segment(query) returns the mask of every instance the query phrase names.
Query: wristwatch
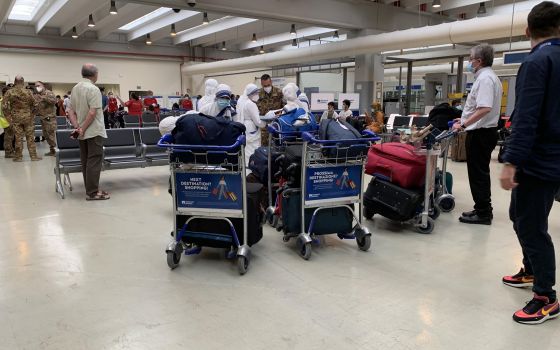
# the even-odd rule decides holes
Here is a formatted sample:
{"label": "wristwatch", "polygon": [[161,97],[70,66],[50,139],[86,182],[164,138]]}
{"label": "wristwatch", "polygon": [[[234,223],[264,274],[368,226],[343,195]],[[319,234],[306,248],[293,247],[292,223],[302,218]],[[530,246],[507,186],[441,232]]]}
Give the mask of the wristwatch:
{"label": "wristwatch", "polygon": [[467,128],[468,127],[464,124],[461,124],[460,126],[462,130],[463,128],[463,130]]}

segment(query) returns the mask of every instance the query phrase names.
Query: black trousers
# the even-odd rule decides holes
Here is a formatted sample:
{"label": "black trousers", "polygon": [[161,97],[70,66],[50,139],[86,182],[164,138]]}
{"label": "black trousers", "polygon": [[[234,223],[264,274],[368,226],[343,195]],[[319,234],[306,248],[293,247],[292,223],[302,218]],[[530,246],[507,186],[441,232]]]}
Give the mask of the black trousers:
{"label": "black trousers", "polygon": [[526,272],[535,276],[533,290],[536,294],[556,299],[556,292],[552,289],[555,284],[555,255],[554,246],[548,231],[548,217],[554,201],[554,197],[560,187],[560,182],[552,182],[539,179],[518,171],[516,177],[519,184],[512,192],[509,215],[521,246],[523,254],[523,262]]}
{"label": "black trousers", "polygon": [[467,163],[469,183],[473,199],[475,204],[474,209],[481,215],[491,215],[493,209],[491,205],[491,188],[490,167],[491,155],[497,144],[498,135],[497,128],[486,128],[473,130],[467,132],[466,145]]}

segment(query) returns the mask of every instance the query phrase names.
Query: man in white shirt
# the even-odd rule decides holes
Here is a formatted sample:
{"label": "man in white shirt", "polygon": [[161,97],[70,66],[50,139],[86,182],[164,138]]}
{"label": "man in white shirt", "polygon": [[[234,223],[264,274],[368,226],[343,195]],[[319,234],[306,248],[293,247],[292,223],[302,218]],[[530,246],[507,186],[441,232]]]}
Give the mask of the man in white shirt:
{"label": "man in white shirt", "polygon": [[339,118],[340,118],[345,121],[350,122],[349,117],[350,119],[353,115],[352,111],[350,109],[351,102],[347,99],[346,98],[343,102],[343,109],[339,114]]}
{"label": "man in white shirt", "polygon": [[87,195],[86,200],[105,200],[110,198],[109,193],[99,190],[99,182],[102,165],[103,147],[103,139],[107,137],[105,129],[102,105],[102,97],[101,92],[98,87],[94,85],[98,78],[98,70],[96,66],[88,63],[83,65],[82,70],[82,74],[83,80],[72,89],[70,106],[67,110],[69,119],[76,130],[74,133],[78,136],[80,149],[80,155],[82,167],[82,172]]}
{"label": "man in white shirt", "polygon": [[472,196],[475,203],[473,211],[464,212],[459,220],[464,223],[490,225],[493,218],[491,200],[490,162],[492,153],[497,143],[497,127],[500,114],[502,93],[503,93],[501,82],[492,69],[494,54],[493,46],[485,45],[479,45],[472,48],[467,70],[475,74],[475,81],[465,103],[461,119],[456,121],[453,127],[454,131],[466,130],[467,134],[466,145],[468,175]]}

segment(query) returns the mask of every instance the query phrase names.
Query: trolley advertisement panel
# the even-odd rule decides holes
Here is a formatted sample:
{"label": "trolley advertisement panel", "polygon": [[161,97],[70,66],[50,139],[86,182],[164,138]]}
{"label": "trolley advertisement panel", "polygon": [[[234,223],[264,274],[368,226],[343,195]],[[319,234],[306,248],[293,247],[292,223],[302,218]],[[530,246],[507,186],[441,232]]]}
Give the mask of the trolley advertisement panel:
{"label": "trolley advertisement panel", "polygon": [[231,174],[185,173],[179,172],[175,174],[177,210],[201,209],[243,210],[243,196],[241,179],[239,175]]}
{"label": "trolley advertisement panel", "polygon": [[349,165],[345,166],[309,167],[306,171],[306,184],[305,205],[310,205],[328,202],[337,201],[359,200],[360,194],[362,187],[362,165]]}

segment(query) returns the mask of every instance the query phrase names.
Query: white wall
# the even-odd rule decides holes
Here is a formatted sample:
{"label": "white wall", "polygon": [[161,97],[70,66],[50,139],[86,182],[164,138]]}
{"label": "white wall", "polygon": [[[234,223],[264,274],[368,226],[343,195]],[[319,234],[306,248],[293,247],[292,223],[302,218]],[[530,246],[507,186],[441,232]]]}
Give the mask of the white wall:
{"label": "white wall", "polygon": [[181,83],[180,62],[149,59],[134,59],[114,58],[95,56],[91,57],[83,56],[74,56],[44,53],[14,53],[0,52],[0,80],[7,80],[12,81],[17,74],[23,75],[24,79],[29,82],[39,80],[55,84],[74,84],[81,80],[81,65],[87,61],[96,64],[99,69],[99,78],[98,85],[110,84],[119,86],[123,98],[128,95],[128,90],[153,90],[155,95],[174,95],[181,90]]}
{"label": "white wall", "polygon": [[304,72],[300,73],[300,88],[303,92],[305,88],[315,87],[319,87],[319,92],[343,92],[343,75],[342,70],[340,73],[320,72]]}

